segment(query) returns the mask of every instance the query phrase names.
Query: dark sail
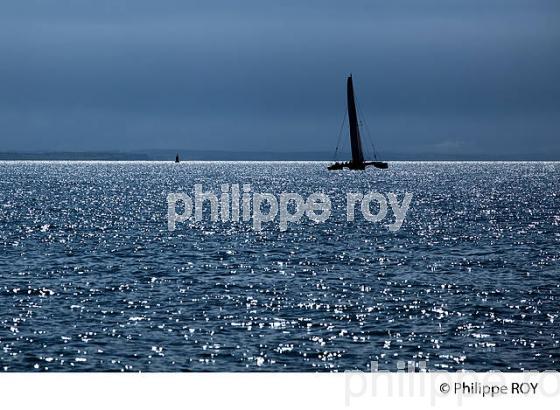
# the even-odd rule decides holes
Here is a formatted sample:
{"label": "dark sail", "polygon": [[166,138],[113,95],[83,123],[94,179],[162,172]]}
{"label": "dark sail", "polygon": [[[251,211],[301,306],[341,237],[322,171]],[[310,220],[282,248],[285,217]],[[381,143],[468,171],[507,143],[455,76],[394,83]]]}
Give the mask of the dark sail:
{"label": "dark sail", "polygon": [[377,160],[374,148],[374,161],[364,161],[361,139],[359,131],[356,107],[353,85],[352,76],[349,76],[347,80],[347,103],[352,155],[352,160],[347,162],[336,162],[328,166],[328,170],[341,170],[345,168],[353,170],[365,170],[367,166],[372,166],[381,169],[387,169],[389,165],[385,162]]}
{"label": "dark sail", "polygon": [[350,76],[347,81],[347,99],[349,123],[352,155],[352,162],[356,165],[361,165],[364,161],[363,153],[361,144],[361,140],[359,132],[358,122],[356,109],[353,86],[352,77]]}

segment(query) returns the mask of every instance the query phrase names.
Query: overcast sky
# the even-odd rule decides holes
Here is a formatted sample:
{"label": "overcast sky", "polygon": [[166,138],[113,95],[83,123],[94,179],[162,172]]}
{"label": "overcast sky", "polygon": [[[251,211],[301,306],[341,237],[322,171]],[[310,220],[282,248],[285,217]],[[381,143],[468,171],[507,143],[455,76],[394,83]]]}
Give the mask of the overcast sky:
{"label": "overcast sky", "polygon": [[560,1],[556,0],[287,0],[206,0],[200,1],[178,0],[3,0],[0,4],[0,150],[115,150],[152,149],[318,151],[334,151],[345,106],[345,76],[353,73],[359,105],[378,147],[383,151],[456,153],[461,152],[560,152]]}

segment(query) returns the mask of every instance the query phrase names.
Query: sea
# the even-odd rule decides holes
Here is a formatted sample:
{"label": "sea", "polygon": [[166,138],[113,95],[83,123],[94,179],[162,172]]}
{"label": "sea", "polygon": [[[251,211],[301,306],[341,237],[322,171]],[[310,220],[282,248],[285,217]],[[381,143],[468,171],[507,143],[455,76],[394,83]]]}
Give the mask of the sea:
{"label": "sea", "polygon": [[[11,372],[53,371],[210,372],[328,372],[412,369],[434,371],[487,371],[560,370],[560,162],[391,162],[388,170],[328,172],[324,162],[154,162],[4,161],[0,163],[0,370]],[[320,223],[304,216],[281,230],[278,217],[255,230],[250,220],[211,220],[211,203],[204,204],[203,220],[185,219],[169,230],[169,193],[183,193],[192,197],[197,183],[206,191],[221,195],[222,185],[250,185],[251,193],[295,193],[304,198],[319,192],[331,200],[330,217]],[[390,205],[384,220],[370,221],[356,205],[356,219],[348,221],[348,193],[394,195],[400,202],[408,192],[412,197],[400,230],[387,229],[394,216]],[[373,215],[382,204],[370,203]]]}

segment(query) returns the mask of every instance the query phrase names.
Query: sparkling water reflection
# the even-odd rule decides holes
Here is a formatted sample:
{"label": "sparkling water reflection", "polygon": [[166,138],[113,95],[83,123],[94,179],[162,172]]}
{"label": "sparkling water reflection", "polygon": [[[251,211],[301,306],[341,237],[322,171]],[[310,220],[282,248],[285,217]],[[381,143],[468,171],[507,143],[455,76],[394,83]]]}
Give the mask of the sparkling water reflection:
{"label": "sparkling water reflection", "polygon": [[[0,366],[6,371],[187,371],[319,371],[368,370],[371,361],[378,361],[381,369],[395,370],[398,360],[426,361],[428,369],[468,369],[481,370],[560,369],[559,319],[560,163],[395,163],[386,171],[328,173],[322,163],[190,163],[0,162]],[[219,193],[220,184],[250,183],[255,191],[278,193],[285,191],[307,195],[318,190],[330,195],[334,205],[332,217],[323,225],[305,221],[280,233],[277,224],[267,224],[262,232],[254,232],[248,223],[182,223],[175,232],[168,232],[166,195],[170,192],[191,192],[195,182]],[[395,233],[362,219],[345,222],[345,192],[413,192],[414,198],[402,229]]]}

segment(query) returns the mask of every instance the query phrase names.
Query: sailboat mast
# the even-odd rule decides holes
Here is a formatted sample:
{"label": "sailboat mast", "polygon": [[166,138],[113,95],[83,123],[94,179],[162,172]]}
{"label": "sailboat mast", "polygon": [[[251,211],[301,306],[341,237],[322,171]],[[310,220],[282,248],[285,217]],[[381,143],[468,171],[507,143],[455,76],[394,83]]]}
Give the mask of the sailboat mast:
{"label": "sailboat mast", "polygon": [[359,132],[358,121],[355,102],[353,85],[352,76],[349,76],[347,82],[347,99],[349,122],[351,144],[352,156],[352,162],[355,164],[362,164],[364,161],[360,135]]}
{"label": "sailboat mast", "polygon": [[352,76],[350,75],[347,79],[347,104],[350,134],[352,157],[351,161],[342,163],[336,162],[328,167],[328,170],[341,170],[345,168],[353,170],[365,170],[369,165],[379,169],[388,169],[388,164],[389,163],[377,160],[375,153],[375,148],[373,149],[374,153],[374,161],[364,161],[361,139],[359,131],[358,120],[354,92]]}

